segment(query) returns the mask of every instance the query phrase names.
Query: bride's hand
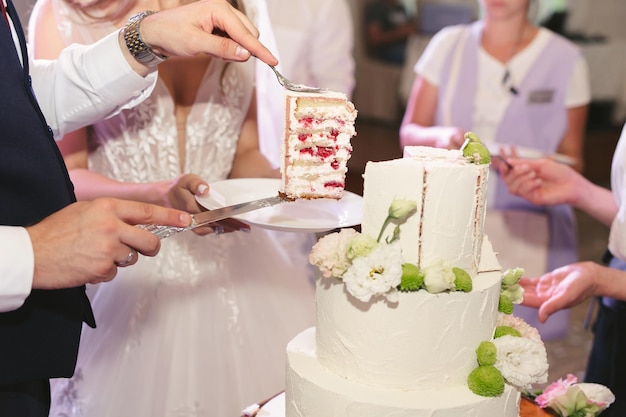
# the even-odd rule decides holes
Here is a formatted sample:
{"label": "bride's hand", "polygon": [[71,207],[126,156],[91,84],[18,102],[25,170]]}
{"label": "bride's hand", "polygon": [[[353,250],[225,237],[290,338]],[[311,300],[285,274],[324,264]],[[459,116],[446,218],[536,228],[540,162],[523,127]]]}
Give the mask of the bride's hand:
{"label": "bride's hand", "polygon": [[[181,209],[193,214],[207,210],[196,201],[196,196],[206,196],[210,191],[210,187],[207,182],[201,179],[198,175],[192,174],[183,174],[170,182],[170,186],[167,193],[167,202],[171,207]],[[194,229],[193,232],[201,236],[214,233],[216,234],[227,233],[236,231],[249,230],[248,225],[235,219],[226,219],[224,220]]]}

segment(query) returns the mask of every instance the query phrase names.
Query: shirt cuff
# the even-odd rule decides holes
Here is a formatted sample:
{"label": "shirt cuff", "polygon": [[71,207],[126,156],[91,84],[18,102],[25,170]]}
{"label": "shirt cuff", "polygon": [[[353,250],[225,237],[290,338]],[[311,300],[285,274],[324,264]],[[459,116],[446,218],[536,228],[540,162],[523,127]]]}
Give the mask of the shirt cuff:
{"label": "shirt cuff", "polygon": [[30,236],[24,227],[20,227],[4,226],[0,226],[0,271],[2,271],[2,279],[0,279],[0,312],[7,312],[21,307],[31,291],[34,272],[34,255]]}
{"label": "shirt cuff", "polygon": [[[120,97],[130,100],[123,108],[129,108],[141,102],[151,93],[158,76],[158,71],[153,71],[144,77],[136,73],[128,62],[120,47],[118,30],[103,38],[86,51],[84,59],[86,72],[93,81],[94,85],[99,87],[99,92],[105,101],[112,102],[121,102]],[[102,71],[102,68],[113,68],[116,70]]]}

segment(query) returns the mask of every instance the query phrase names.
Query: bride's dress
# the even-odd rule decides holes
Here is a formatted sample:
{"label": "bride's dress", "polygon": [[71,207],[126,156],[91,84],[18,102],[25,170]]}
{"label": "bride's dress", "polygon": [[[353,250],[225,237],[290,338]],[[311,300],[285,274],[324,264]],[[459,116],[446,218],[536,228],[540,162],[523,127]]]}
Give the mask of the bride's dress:
{"label": "bride's dress", "polygon": [[[310,246],[292,247],[279,243],[274,232],[253,228],[249,233],[239,232],[201,237],[191,233],[182,233],[164,240],[159,255],[154,258],[142,257],[135,266],[120,269],[114,281],[89,288],[97,324],[96,330],[84,326],[74,378],[53,380],[51,416],[112,417],[235,417],[246,406],[284,389],[285,345],[300,331],[314,324],[314,298],[307,256]],[[174,178],[183,172],[196,173],[210,183],[225,179],[230,171],[240,127],[251,99],[254,63],[228,64],[225,71],[221,61],[212,59],[188,118],[185,165],[181,170],[172,99],[165,85],[159,82],[150,98],[137,107],[90,128],[91,146],[89,161],[90,168],[117,180],[131,182],[155,181]]]}

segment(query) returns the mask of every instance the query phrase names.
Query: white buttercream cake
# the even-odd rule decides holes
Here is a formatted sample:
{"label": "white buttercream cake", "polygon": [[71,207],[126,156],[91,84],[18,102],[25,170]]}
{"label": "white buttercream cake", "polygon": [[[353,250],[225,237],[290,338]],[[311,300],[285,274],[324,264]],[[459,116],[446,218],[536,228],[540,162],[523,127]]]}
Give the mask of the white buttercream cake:
{"label": "white buttercream cake", "polygon": [[[490,243],[483,233],[488,166],[468,162],[459,151],[417,147],[409,147],[402,159],[368,163],[364,175],[364,208],[361,233],[346,229],[320,239],[328,239],[338,250],[314,248],[310,259],[322,272],[316,283],[317,320],[315,328],[307,329],[292,340],[287,347],[286,417],[381,417],[519,417],[520,388],[507,383],[496,395],[478,395],[468,387],[468,377],[477,367],[477,349],[481,342],[493,340],[498,323],[503,275]],[[447,290],[434,293],[426,290],[404,291],[405,272],[391,271],[396,267],[386,258],[392,258],[397,244],[401,249],[401,261],[415,265],[426,274],[425,283],[432,270],[464,270],[471,278],[471,288],[454,288],[460,281],[448,284]],[[351,280],[352,270],[360,268],[367,273],[365,279],[355,285]],[[379,283],[399,272],[402,276],[402,285],[390,278],[388,285]]]}
{"label": "white buttercream cake", "polygon": [[354,106],[344,94],[335,92],[313,93],[303,93],[286,91],[286,117],[282,151],[281,172],[282,184],[281,195],[288,200],[324,198],[340,199],[344,193],[347,163],[352,151],[350,140],[356,133],[354,126],[357,112]]}

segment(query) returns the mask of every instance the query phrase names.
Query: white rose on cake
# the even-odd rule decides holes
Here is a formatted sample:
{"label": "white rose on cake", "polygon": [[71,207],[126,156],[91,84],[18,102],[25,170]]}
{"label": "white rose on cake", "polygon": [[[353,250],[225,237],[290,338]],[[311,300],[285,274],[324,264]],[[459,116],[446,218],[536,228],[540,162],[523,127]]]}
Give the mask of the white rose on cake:
{"label": "white rose on cake", "polygon": [[424,285],[428,292],[433,293],[440,293],[455,288],[455,275],[451,267],[447,265],[442,260],[428,266],[423,269],[424,275]]}
{"label": "white rose on cake", "polygon": [[519,389],[530,389],[533,384],[539,384],[547,382],[548,365],[546,349],[542,342],[523,337],[518,337],[507,335],[495,339],[492,341],[497,350],[495,367],[500,371],[507,382]]}
{"label": "white rose on cake", "polygon": [[402,276],[402,267],[403,261],[400,244],[396,242],[386,245],[380,245],[373,250],[365,257],[359,257],[354,259],[352,265],[342,277],[348,291],[355,297],[364,302],[368,302],[372,296],[379,294],[385,295],[389,301],[395,302],[398,298],[396,287],[400,284]]}
{"label": "white rose on cake", "polygon": [[310,263],[318,267],[323,276],[326,278],[334,277],[341,278],[346,271],[351,265],[352,261],[348,256],[348,249],[353,238],[358,235],[358,232],[351,228],[345,228],[336,233],[328,234],[320,239],[313,247],[309,257]]}

